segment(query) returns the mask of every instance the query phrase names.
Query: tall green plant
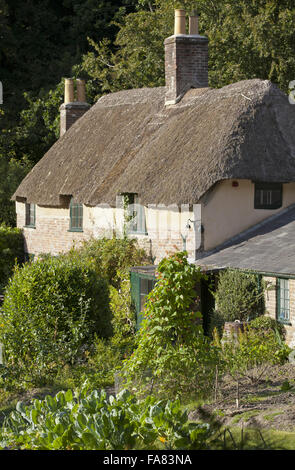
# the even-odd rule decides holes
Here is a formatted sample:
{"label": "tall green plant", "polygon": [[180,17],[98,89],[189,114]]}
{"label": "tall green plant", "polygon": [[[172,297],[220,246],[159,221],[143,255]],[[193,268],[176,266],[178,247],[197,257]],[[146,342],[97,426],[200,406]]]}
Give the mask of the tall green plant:
{"label": "tall green plant", "polygon": [[122,357],[130,354],[134,346],[134,342],[136,323],[136,313],[132,303],[130,289],[130,281],[128,272],[118,272],[118,278],[121,286],[117,289],[110,285],[110,307],[112,314],[112,320],[113,334],[110,340],[113,347],[118,350]]}
{"label": "tall green plant", "polygon": [[154,390],[160,395],[171,396],[202,392],[210,383],[211,374],[214,368],[211,367],[215,359],[215,349],[210,347],[208,339],[204,336],[201,321],[201,314],[197,309],[197,301],[196,286],[203,276],[200,271],[193,265],[188,263],[185,251],[162,260],[158,267],[158,273],[156,285],[149,295],[145,307],[145,317],[137,336],[137,347],[134,352],[124,365],[122,374],[128,385],[142,392],[148,387]]}

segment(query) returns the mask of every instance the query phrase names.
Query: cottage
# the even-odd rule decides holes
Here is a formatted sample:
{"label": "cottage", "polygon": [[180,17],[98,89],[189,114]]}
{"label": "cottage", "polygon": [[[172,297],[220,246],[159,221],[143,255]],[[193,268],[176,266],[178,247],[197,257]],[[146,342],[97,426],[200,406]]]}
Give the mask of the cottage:
{"label": "cottage", "polygon": [[[280,213],[295,203],[295,110],[284,93],[269,81],[257,79],[246,80],[217,89],[208,88],[208,38],[199,34],[197,17],[191,16],[187,35],[185,10],[176,10],[174,34],[164,41],[166,87],[127,90],[102,96],[92,108],[86,103],[85,84],[81,79],[77,83],[77,99],[75,100],[73,79],[65,80],[65,101],[61,108],[61,136],[21,183],[13,197],[16,202],[17,225],[23,228],[26,254],[36,256],[45,252],[56,254],[86,239],[123,233],[125,230],[150,252],[156,264],[170,252],[186,249],[192,262],[241,233]],[[261,254],[265,247],[261,244]]]}
{"label": "cottage", "polygon": [[291,347],[295,347],[295,220],[295,204],[275,215],[243,232],[212,250],[201,254],[195,263],[214,275],[221,270],[228,268],[255,273],[261,278],[265,280],[268,286],[265,297],[265,308],[268,315],[284,324],[286,332],[286,341]]}

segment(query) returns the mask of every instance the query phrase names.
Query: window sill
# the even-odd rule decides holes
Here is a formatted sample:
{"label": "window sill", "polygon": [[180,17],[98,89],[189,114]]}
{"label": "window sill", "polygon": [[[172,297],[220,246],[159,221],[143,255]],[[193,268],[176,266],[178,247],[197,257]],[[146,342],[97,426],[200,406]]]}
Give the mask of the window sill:
{"label": "window sill", "polygon": [[277,210],[282,208],[282,205],[274,207],[268,206],[263,206],[255,207],[254,205],[254,209],[257,210]]}
{"label": "window sill", "polygon": [[291,322],[286,320],[286,321],[279,319],[277,319],[277,322],[284,325],[288,326],[292,326],[292,323]]}
{"label": "window sill", "polygon": [[131,235],[146,235],[147,237],[148,233],[149,232],[133,231],[129,231],[128,234]]}
{"label": "window sill", "polygon": [[34,225],[25,225],[24,228],[27,228],[36,229],[36,226]]}
{"label": "window sill", "polygon": [[81,232],[79,233],[83,232],[83,229],[75,228],[71,228],[67,231],[70,232]]}

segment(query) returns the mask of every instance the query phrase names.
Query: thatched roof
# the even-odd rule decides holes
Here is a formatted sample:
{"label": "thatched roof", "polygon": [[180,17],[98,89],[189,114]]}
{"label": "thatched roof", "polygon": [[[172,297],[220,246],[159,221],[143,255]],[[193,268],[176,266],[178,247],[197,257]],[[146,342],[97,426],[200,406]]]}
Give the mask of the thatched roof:
{"label": "thatched roof", "polygon": [[59,206],[61,195],[71,195],[78,201],[92,206],[102,203],[115,205],[118,193],[139,193],[143,204],[195,204],[217,181],[234,178],[274,182],[295,182],[295,106],[289,104],[287,96],[269,81],[254,79],[239,82],[220,89],[191,89],[177,105],[165,107],[164,103],[165,87],[122,91],[104,96],[56,142],[22,182],[13,198],[27,198],[28,202],[51,206]]}

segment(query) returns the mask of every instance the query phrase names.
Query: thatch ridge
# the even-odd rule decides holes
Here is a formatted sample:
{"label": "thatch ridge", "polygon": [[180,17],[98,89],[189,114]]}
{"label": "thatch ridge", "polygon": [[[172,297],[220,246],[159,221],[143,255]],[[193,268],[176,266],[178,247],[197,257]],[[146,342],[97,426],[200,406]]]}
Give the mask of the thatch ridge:
{"label": "thatch ridge", "polygon": [[243,81],[218,89],[193,89],[187,92],[181,102],[174,106],[164,107],[165,87],[121,91],[104,96],[57,141],[23,181],[12,198],[26,198],[28,202],[49,206],[60,205],[60,195],[72,195],[76,200],[92,206],[103,203],[115,206],[117,194],[124,192],[138,193],[143,204],[194,204],[218,181],[230,178],[285,182],[295,181],[295,108],[288,101],[288,97],[272,83],[266,80],[253,79]]}

